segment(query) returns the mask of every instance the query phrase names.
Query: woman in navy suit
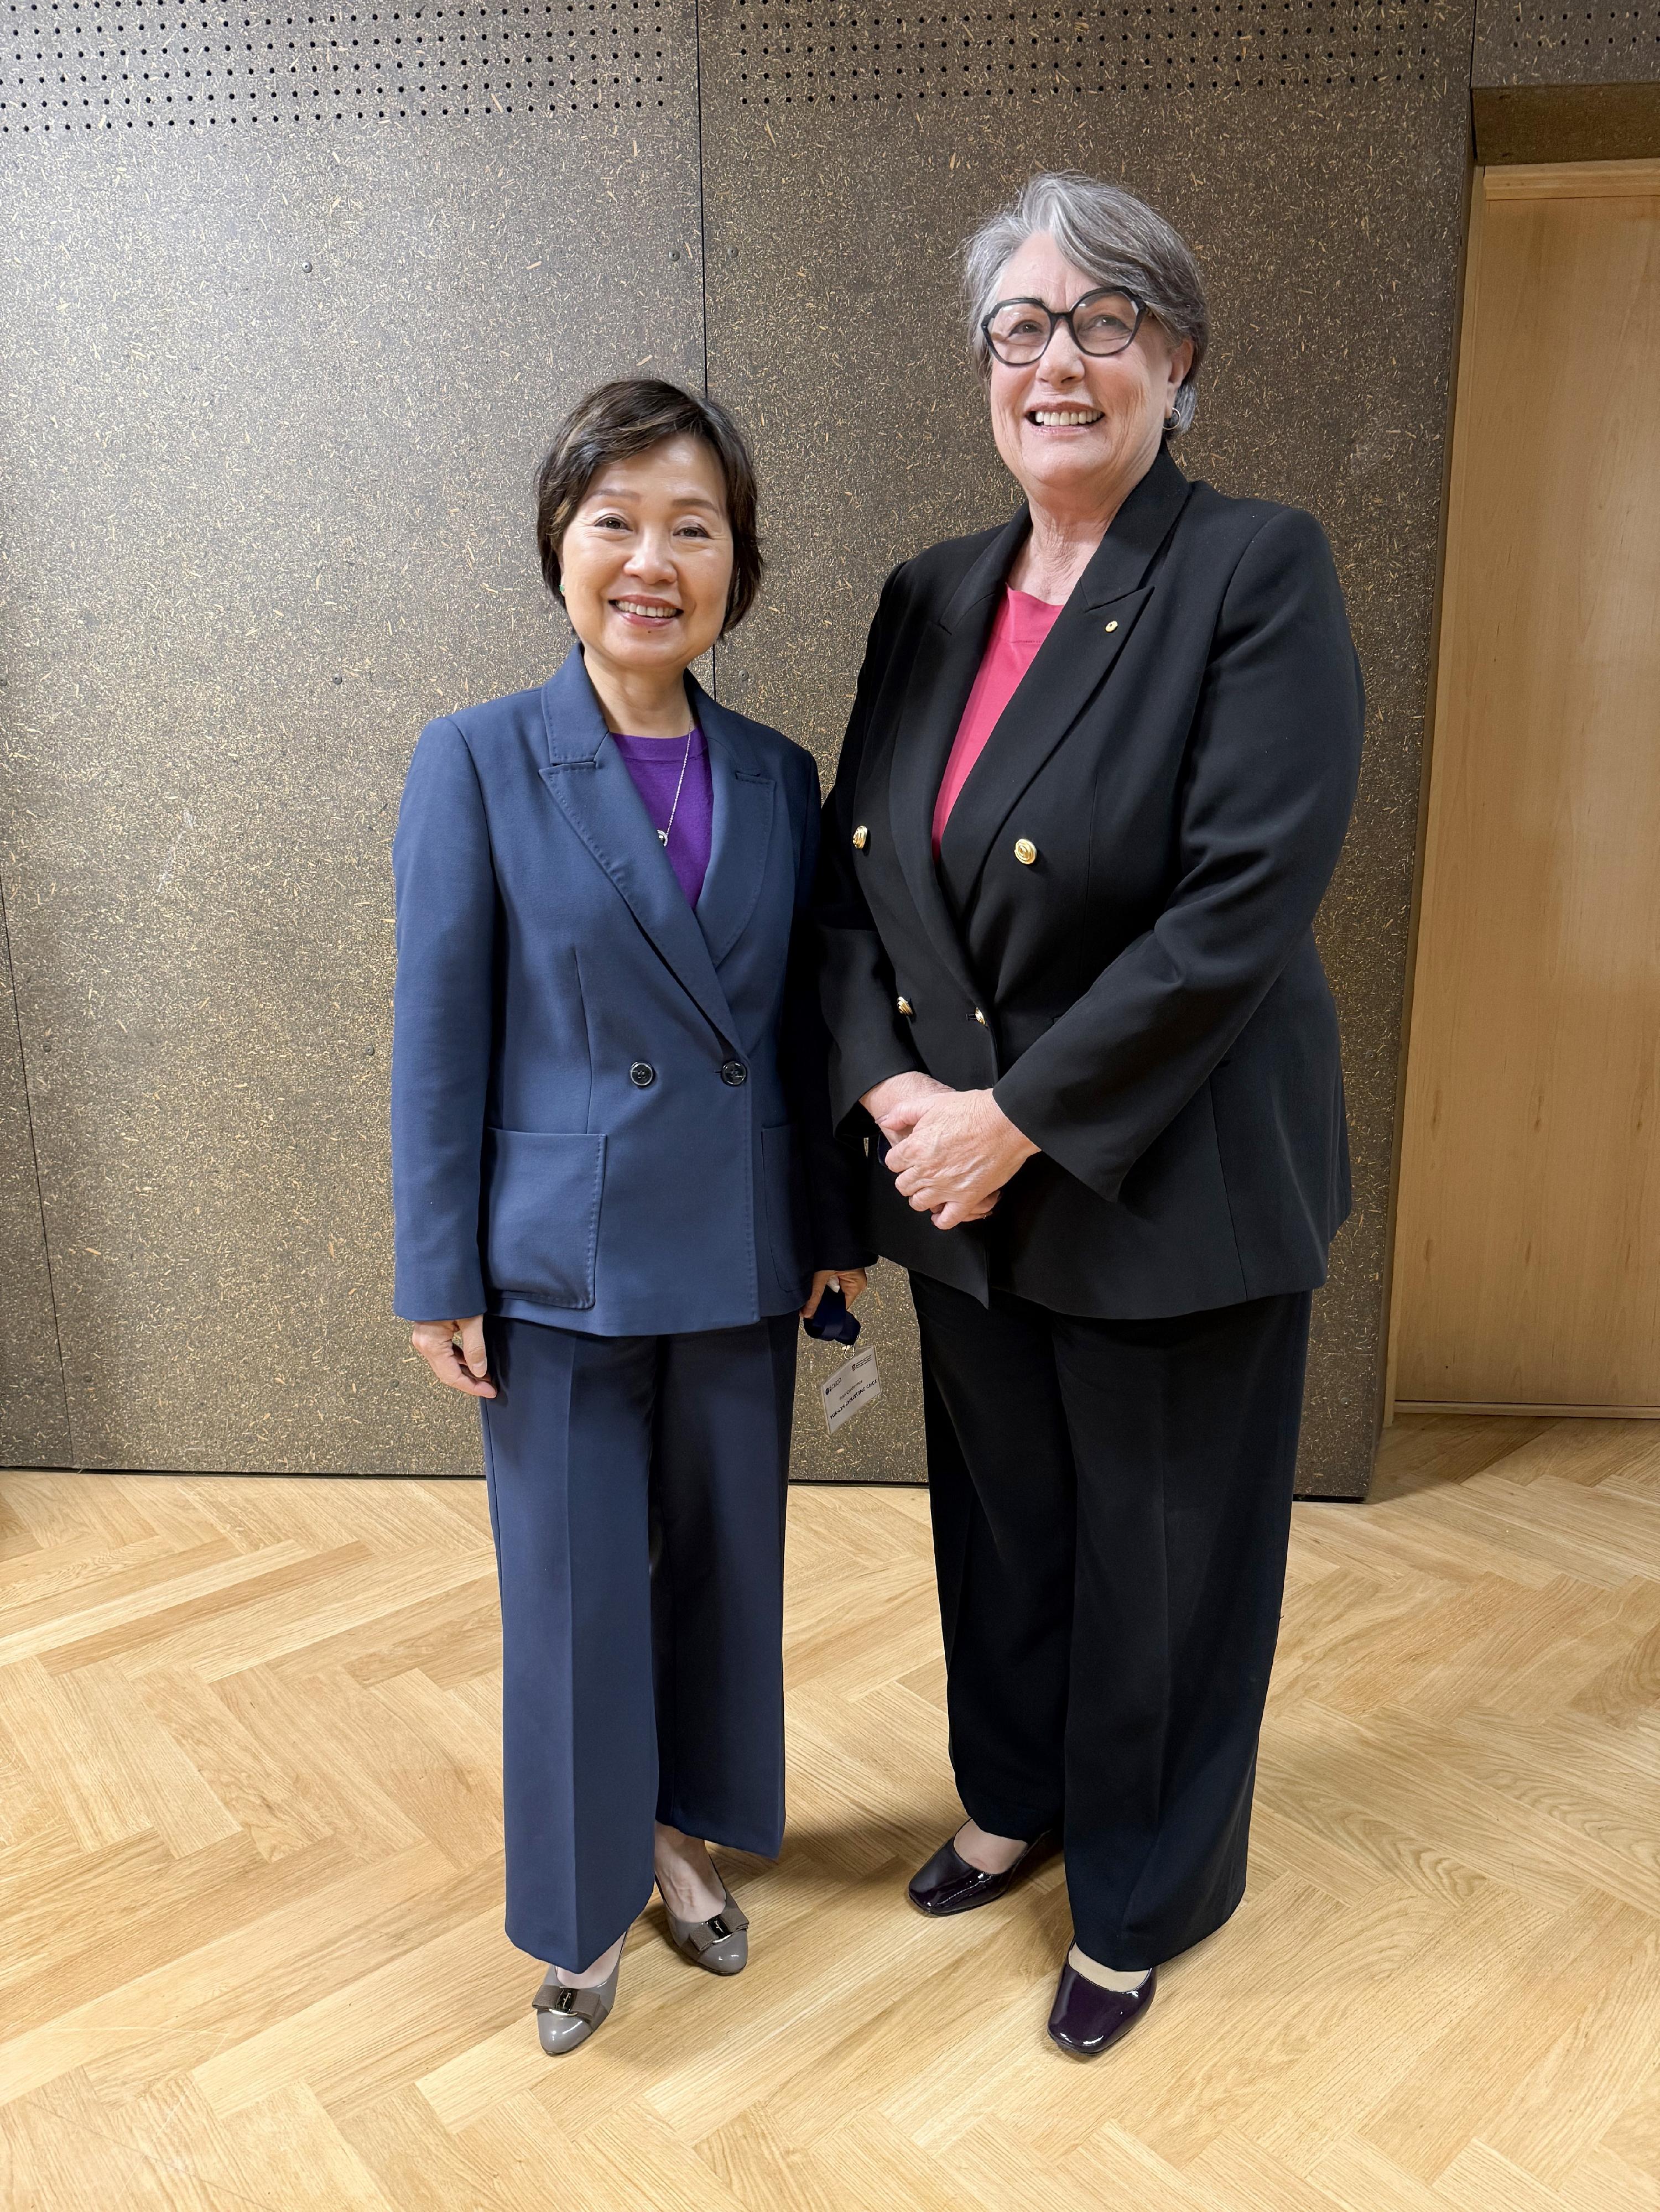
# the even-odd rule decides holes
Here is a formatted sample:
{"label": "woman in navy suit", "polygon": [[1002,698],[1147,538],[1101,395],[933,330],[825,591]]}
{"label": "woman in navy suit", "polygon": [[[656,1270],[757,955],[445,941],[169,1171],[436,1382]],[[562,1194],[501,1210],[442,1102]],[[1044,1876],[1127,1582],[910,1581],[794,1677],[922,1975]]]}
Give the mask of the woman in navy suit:
{"label": "woman in navy suit", "polygon": [[830,1131],[822,1025],[802,923],[816,861],[818,786],[812,758],[778,733],[717,706],[686,672],[749,609],[760,576],[752,464],[726,412],[666,383],[629,379],[591,393],[563,424],[538,479],[538,546],[579,641],[544,685],[435,720],[422,734],[407,778],[394,849],[398,930],[392,1111],[398,1309],[439,1382],[479,1398],[503,1620],[507,1932],[551,1969],[534,2000],[544,2050],[569,2051],[601,2026],[614,2003],[623,1936],[658,1883],[674,1941],[696,1964],[725,1975],[745,1963],[747,1921],[710,1862],[705,1843],[775,1856],[783,1823],[782,1544],[798,1314],[812,1314],[830,1283],[855,1299],[865,1283],[843,1155]]}

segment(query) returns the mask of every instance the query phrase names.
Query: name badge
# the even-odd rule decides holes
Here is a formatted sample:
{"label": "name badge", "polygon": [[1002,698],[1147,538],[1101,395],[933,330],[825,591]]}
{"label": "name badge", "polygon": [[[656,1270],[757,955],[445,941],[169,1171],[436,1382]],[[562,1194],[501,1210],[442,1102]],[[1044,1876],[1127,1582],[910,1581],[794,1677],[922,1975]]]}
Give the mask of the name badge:
{"label": "name badge", "polygon": [[829,1431],[833,1434],[880,1396],[880,1386],[874,1349],[867,1347],[845,1360],[819,1388]]}

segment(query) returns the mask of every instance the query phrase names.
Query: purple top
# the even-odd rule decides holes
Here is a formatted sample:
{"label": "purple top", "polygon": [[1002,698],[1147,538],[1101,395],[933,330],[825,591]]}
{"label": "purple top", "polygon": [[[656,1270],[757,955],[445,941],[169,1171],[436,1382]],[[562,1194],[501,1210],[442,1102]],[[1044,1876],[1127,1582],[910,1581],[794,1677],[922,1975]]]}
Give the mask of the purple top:
{"label": "purple top", "polygon": [[613,741],[659,835],[667,829],[666,855],[687,901],[696,909],[711,854],[713,798],[707,745],[702,730],[693,729],[688,753],[685,740],[655,738],[613,733]]}

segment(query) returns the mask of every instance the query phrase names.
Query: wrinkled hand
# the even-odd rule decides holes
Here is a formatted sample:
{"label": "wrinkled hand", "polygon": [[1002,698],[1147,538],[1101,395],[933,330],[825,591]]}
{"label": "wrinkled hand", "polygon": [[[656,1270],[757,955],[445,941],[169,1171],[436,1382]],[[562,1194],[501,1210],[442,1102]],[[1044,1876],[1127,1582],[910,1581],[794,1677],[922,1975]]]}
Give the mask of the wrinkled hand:
{"label": "wrinkled hand", "polygon": [[868,1286],[867,1271],[861,1268],[843,1268],[831,1271],[816,1271],[812,1277],[809,1299],[800,1310],[800,1318],[808,1319],[813,1315],[826,1288],[840,1288],[847,1308],[850,1310]]}
{"label": "wrinkled hand", "polygon": [[921,1071],[908,1071],[885,1079],[862,1095],[860,1101],[891,1145],[909,1135],[922,1112],[938,1098],[952,1095],[951,1087]]}
{"label": "wrinkled hand", "polygon": [[476,1397],[494,1399],[497,1394],[494,1383],[489,1379],[483,1315],[463,1319],[416,1323],[411,1331],[411,1343],[441,1384]]}
{"label": "wrinkled hand", "polygon": [[1003,1115],[989,1090],[951,1091],[927,1105],[905,1138],[891,1147],[886,1163],[896,1176],[897,1188],[915,1210],[928,1212],[936,1227],[946,1231],[990,1213],[1000,1193],[1024,1161],[1040,1150]]}

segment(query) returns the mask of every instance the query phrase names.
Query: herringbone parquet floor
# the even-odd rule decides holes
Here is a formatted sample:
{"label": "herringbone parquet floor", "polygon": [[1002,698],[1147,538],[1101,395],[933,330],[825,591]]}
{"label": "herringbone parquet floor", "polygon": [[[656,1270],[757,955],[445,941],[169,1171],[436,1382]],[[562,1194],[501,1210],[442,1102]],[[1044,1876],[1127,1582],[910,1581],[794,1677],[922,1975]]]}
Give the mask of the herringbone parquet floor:
{"label": "herringbone parquet floor", "polygon": [[1000,1906],[937,1927],[903,1905],[901,1881],[955,1817],[943,1756],[940,1669],[921,1495],[870,1490],[797,1492],[791,1534],[792,1828],[781,1864],[728,1863],[755,1926],[751,1971],[723,1984],[683,1964],[650,1911],[631,1937],[614,2021],[577,2057],[544,2061],[526,2007],[538,1972],[502,1936],[494,1583],[482,1488],[443,1483],[15,1475],[0,1479],[0,2197],[9,2212],[1655,2212],[1660,2197],[1660,1431],[1652,1425],[1414,1419],[1390,1432],[1375,1503],[1298,1508],[1285,1631],[1265,1741],[1250,1894],[1229,1929],[1170,1969],[1152,2014],[1119,2051],[1087,2069],[1053,2053],[1041,2033],[1067,1919],[1056,1869]]}

